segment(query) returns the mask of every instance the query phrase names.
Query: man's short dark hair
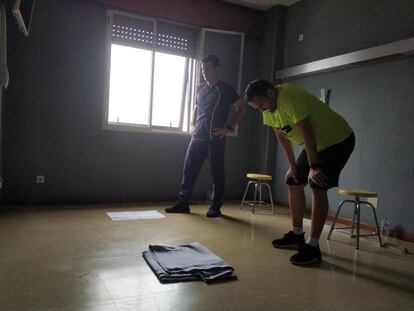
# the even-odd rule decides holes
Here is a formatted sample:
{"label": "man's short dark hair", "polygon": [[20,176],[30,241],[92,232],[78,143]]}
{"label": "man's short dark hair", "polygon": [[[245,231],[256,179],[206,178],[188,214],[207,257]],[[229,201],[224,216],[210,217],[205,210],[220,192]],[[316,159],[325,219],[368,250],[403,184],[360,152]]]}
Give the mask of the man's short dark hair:
{"label": "man's short dark hair", "polygon": [[251,82],[250,82],[246,88],[245,92],[244,97],[247,102],[251,102],[251,101],[255,96],[260,97],[267,97],[267,93],[268,89],[270,89],[274,88],[273,84],[266,80],[255,80]]}
{"label": "man's short dark hair", "polygon": [[219,60],[217,56],[212,54],[210,54],[206,56],[202,59],[202,63],[208,63],[214,66],[214,67],[218,67],[219,65]]}

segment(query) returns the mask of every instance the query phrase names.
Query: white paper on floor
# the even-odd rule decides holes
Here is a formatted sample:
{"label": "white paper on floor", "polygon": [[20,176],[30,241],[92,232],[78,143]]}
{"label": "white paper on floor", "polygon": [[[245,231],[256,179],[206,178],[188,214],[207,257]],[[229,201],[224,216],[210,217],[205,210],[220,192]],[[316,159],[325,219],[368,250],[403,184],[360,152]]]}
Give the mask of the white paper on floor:
{"label": "white paper on floor", "polygon": [[112,212],[108,212],[107,214],[111,219],[112,220],[121,220],[140,219],[150,219],[165,218],[165,215],[164,215],[160,213],[156,210],[150,210],[148,211],[132,211]]}

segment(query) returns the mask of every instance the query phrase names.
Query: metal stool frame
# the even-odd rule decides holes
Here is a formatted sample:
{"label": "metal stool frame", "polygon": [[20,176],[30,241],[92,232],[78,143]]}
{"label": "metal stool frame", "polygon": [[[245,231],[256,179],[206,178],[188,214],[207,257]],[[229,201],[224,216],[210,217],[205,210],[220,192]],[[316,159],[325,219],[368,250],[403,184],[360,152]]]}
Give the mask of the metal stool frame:
{"label": "metal stool frame", "polygon": [[[356,249],[359,249],[359,238],[362,236],[378,236],[380,246],[383,246],[382,242],[376,214],[375,207],[369,202],[365,201],[361,201],[359,196],[355,196],[355,200],[344,200],[340,202],[339,206],[332,224],[328,235],[327,240],[330,240],[331,235],[334,230],[347,229],[351,229],[351,235],[350,233],[351,238],[355,237],[354,233],[355,225],[355,217],[356,219]],[[376,233],[360,235],[360,209],[363,204],[370,206],[373,212],[375,221],[376,229]],[[352,227],[335,227],[336,222],[343,204],[346,203],[354,203],[354,211],[352,223]]]}
{"label": "metal stool frame", "polygon": [[[274,215],[274,207],[271,189],[268,183],[264,182],[260,180],[252,180],[250,181],[249,181],[246,187],[241,204],[240,208],[241,210],[245,203],[251,206],[252,206],[252,212],[254,215],[256,206],[260,208],[263,207],[268,206],[272,206],[272,212]],[[268,190],[271,204],[262,200],[262,187],[265,186]],[[254,184],[254,192],[253,201],[251,201],[245,200],[247,193],[249,189],[251,184]],[[259,194],[259,201],[257,201],[257,191]]]}

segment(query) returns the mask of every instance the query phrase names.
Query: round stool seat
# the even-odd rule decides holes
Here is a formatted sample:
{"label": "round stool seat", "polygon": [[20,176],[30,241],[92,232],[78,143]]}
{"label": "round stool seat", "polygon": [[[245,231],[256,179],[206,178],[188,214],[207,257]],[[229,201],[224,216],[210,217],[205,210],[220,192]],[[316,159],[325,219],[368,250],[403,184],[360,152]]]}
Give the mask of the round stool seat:
{"label": "round stool seat", "polygon": [[247,174],[247,178],[258,180],[272,180],[272,176],[263,174],[249,173]]}
{"label": "round stool seat", "polygon": [[338,190],[339,194],[352,196],[359,197],[363,197],[367,198],[372,197],[377,197],[377,193],[370,191],[358,189],[346,189],[342,188]]}

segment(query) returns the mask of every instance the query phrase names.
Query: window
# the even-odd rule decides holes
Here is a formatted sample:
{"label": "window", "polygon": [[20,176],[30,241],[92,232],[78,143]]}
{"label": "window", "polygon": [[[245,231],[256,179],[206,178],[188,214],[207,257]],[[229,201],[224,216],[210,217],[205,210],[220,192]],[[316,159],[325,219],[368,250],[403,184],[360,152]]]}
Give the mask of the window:
{"label": "window", "polygon": [[106,106],[104,123],[106,127],[115,128],[155,129],[182,132],[188,132],[191,107],[195,95],[196,65],[196,47],[198,31],[193,28],[153,19],[148,19],[108,10],[108,30],[107,45],[108,51],[107,68]]}

